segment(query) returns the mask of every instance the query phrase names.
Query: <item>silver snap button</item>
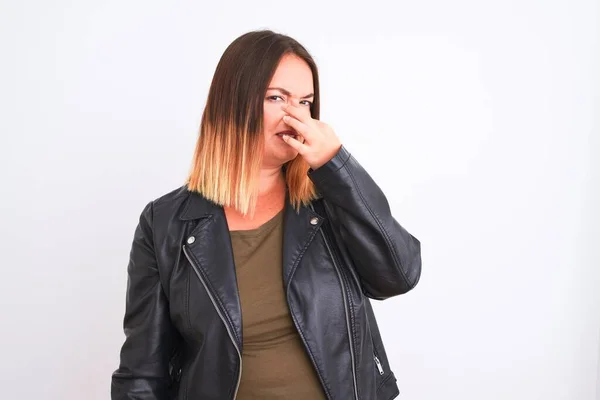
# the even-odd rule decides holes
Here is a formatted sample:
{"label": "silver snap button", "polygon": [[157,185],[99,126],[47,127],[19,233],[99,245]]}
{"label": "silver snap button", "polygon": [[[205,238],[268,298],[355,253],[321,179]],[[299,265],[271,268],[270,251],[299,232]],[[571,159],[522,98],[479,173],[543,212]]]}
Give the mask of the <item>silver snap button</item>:
{"label": "silver snap button", "polygon": [[190,244],[194,243],[195,242],[195,238],[194,236],[190,236],[187,240],[187,243]]}
{"label": "silver snap button", "polygon": [[317,224],[319,220],[320,219],[316,217],[312,217],[314,218],[311,218],[310,223],[312,225],[317,225]]}

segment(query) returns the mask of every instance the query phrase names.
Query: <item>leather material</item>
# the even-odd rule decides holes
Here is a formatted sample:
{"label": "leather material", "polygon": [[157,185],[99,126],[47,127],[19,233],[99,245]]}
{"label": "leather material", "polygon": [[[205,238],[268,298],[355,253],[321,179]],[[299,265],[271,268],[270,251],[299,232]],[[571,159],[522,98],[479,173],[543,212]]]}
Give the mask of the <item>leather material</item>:
{"label": "leather material", "polygon": [[[313,202],[316,208],[302,206],[297,213],[287,199],[284,214],[283,282],[291,315],[328,399],[390,400],[398,395],[396,378],[390,368],[369,298],[380,300],[408,292],[417,284],[421,271],[420,242],[400,225],[391,214],[387,200],[378,186],[343,145],[334,157],[318,169],[307,172],[321,197]],[[124,329],[126,338],[121,351],[119,368],[112,375],[111,396],[112,400],[234,399],[238,383],[243,332],[241,310],[229,233],[223,209],[183,186],[148,203],[143,209],[135,231],[129,259]],[[382,366],[382,374],[376,363],[376,356]]]}

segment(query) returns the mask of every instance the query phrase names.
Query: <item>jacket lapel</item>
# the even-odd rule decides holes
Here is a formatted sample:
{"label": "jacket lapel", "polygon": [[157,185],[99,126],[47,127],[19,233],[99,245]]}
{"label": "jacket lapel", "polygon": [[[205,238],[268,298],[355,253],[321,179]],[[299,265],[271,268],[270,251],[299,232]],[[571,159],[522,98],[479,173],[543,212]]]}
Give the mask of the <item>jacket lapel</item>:
{"label": "jacket lapel", "polygon": [[[185,220],[202,218],[188,237],[184,238],[184,243],[192,257],[192,261],[209,293],[213,297],[219,312],[224,314],[224,319],[230,326],[240,349],[242,345],[242,316],[231,243],[228,227],[223,208],[207,200],[197,193],[190,192],[190,196],[180,218]],[[195,239],[190,243],[191,237]]]}
{"label": "jacket lapel", "polygon": [[283,251],[283,271],[284,287],[288,287],[289,282],[292,277],[295,270],[299,264],[303,255],[313,239],[323,221],[323,217],[304,205],[301,206],[298,213],[294,208],[289,199],[289,192],[286,197],[285,213],[284,218]]}

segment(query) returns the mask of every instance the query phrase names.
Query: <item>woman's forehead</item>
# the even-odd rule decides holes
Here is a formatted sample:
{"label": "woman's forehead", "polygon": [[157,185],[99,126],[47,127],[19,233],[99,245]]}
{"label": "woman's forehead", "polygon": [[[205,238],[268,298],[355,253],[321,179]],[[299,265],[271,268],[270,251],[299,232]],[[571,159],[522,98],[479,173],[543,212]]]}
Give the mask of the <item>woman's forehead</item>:
{"label": "woman's forehead", "polygon": [[285,56],[280,62],[271,81],[268,86],[270,88],[276,88],[283,93],[292,96],[302,98],[313,92],[313,78],[311,69],[305,61],[295,56]]}

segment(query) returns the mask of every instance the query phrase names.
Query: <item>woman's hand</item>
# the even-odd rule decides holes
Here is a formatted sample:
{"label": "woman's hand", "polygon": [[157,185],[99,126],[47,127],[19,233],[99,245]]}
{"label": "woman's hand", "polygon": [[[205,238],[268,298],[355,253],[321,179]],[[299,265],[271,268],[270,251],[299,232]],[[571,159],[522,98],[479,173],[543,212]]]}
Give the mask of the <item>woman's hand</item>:
{"label": "woman's hand", "polygon": [[289,115],[283,116],[283,121],[300,135],[304,138],[304,143],[287,135],[283,136],[284,141],[299,152],[313,170],[315,170],[329,161],[338,151],[342,145],[340,140],[330,126],[321,121],[313,119],[302,109],[292,104],[285,104],[282,109]]}

